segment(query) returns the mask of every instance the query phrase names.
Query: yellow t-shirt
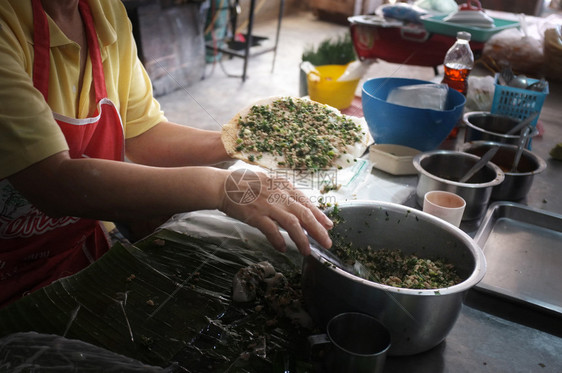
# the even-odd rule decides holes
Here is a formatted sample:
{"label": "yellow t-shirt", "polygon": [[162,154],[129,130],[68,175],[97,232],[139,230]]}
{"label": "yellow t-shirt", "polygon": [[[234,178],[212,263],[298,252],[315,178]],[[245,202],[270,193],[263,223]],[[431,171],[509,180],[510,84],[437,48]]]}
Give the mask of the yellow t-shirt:
{"label": "yellow t-shirt", "polygon": [[[79,45],[68,38],[48,16],[51,50],[48,105],[40,92],[33,87],[33,20],[31,0],[6,0],[0,2],[0,180],[58,152],[68,149],[65,139],[52,115],[52,111],[69,117],[84,118],[90,115],[90,90],[92,83],[91,63],[88,57],[82,87],[78,87],[79,71]],[[126,138],[137,136],[166,119],[157,101],[153,98],[151,82],[138,57],[131,26],[122,2],[117,0],[89,1],[99,41],[108,97],[113,101],[122,119]]]}

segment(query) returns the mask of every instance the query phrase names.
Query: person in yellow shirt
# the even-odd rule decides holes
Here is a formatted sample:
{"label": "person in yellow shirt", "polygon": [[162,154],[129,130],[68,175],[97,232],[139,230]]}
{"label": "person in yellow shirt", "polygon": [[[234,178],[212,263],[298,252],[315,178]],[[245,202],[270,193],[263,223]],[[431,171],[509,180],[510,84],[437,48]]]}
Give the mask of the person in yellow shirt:
{"label": "person in yellow shirt", "polygon": [[[286,183],[273,183],[265,173],[257,175],[259,182],[252,201],[245,204],[227,197],[225,184],[241,178],[230,171],[208,166],[229,159],[218,132],[201,130],[169,122],[152,94],[151,83],[137,56],[131,26],[120,0],[3,0],[0,4],[0,304],[6,304],[61,277],[77,272],[104,254],[109,248],[107,236],[99,221],[136,221],[203,209],[218,209],[261,230],[276,249],[284,251],[285,243],[278,227],[286,230],[303,255],[310,253],[305,231],[325,247],[332,245],[327,232],[332,222],[298,191]],[[283,194],[285,198],[268,198],[275,194]]]}

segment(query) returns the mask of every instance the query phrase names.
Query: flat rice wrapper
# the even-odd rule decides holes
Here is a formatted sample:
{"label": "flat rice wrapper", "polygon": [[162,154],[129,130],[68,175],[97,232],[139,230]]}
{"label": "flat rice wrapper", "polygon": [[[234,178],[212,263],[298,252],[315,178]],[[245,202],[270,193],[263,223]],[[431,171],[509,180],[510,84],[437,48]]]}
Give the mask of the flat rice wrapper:
{"label": "flat rice wrapper", "polygon": [[[353,117],[343,114],[338,110],[328,105],[322,104],[308,99],[291,97],[276,97],[262,99],[244,108],[227,123],[222,128],[222,140],[226,150],[231,157],[271,170],[283,168],[299,169],[308,168],[335,168],[342,169],[352,166],[357,158],[361,157],[370,145],[374,142],[364,118]],[[300,165],[291,165],[286,156],[300,146],[302,142],[283,137],[295,135],[292,133],[283,133],[283,125],[272,129],[271,139],[277,141],[283,139],[284,144],[292,143],[278,148],[283,154],[265,151],[256,151],[241,149],[244,139],[240,136],[242,127],[239,121],[247,119],[256,105],[270,108],[278,101],[285,102],[292,102],[298,105],[312,104],[317,108],[325,108],[330,114],[334,114],[338,117],[351,120],[358,129],[358,140],[353,142],[348,141],[343,148],[338,149],[333,145],[331,149],[332,157],[329,163],[322,167],[304,167]],[[318,136],[333,143],[338,142],[339,135],[337,131],[332,133],[328,131]],[[314,148],[309,152],[298,156],[303,159],[314,156]],[[313,127],[329,125],[325,122],[320,124],[316,123]],[[290,125],[295,123],[284,122]],[[286,110],[288,116],[292,115]]]}

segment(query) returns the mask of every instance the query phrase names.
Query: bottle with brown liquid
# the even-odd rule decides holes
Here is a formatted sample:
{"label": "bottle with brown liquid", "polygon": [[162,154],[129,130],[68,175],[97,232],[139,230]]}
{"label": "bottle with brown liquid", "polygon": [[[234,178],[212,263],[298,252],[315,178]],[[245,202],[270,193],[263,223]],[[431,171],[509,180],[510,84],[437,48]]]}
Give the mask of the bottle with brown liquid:
{"label": "bottle with brown liquid", "polygon": [[[471,38],[471,34],[464,31],[457,32],[457,39],[454,45],[447,52],[444,59],[444,77],[442,82],[466,96],[468,88],[468,76],[474,65],[474,56],[469,44]],[[458,131],[458,127],[455,127],[449,136],[449,138],[455,138]]]}

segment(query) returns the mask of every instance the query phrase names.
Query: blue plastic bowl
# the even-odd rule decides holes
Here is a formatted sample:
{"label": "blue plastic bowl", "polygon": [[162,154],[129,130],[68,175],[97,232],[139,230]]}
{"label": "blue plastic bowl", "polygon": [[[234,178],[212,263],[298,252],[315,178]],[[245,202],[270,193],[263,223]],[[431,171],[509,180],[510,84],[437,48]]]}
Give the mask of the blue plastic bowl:
{"label": "blue plastic bowl", "polygon": [[365,82],[362,88],[362,104],[364,115],[370,131],[376,143],[381,144],[395,144],[407,146],[423,151],[434,150],[443,142],[462,116],[464,105],[466,101],[465,97],[457,91],[449,88],[447,96],[446,110],[420,109],[389,103],[386,100],[390,91],[395,88],[401,86],[432,83],[433,82],[414,79],[396,78],[374,78]]}

